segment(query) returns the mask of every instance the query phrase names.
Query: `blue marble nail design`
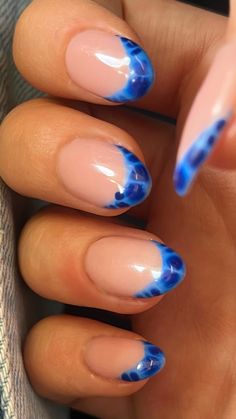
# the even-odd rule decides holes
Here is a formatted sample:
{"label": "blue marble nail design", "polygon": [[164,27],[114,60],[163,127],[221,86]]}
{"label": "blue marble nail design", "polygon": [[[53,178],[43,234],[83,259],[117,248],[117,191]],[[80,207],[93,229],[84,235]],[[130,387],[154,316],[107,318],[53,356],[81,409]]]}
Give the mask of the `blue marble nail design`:
{"label": "blue marble nail design", "polygon": [[155,77],[153,67],[151,62],[149,58],[143,49],[137,44],[127,38],[118,36],[127,54],[130,60],[129,65],[130,72],[129,77],[127,84],[123,88],[112,95],[105,98],[114,102],[122,102],[133,101],[138,99],[146,94],[152,85]]}
{"label": "blue marble nail design", "polygon": [[116,192],[113,201],[104,207],[111,209],[124,208],[136,205],[144,200],[148,195],[151,189],[152,183],[150,175],[144,164],[130,151],[125,148],[125,147],[117,145],[117,148],[123,156],[126,169],[126,180],[124,185],[120,186],[120,190]]}
{"label": "blue marble nail design", "polygon": [[175,189],[178,195],[183,196],[187,193],[190,187],[198,173],[200,168],[209,156],[221,134],[226,124],[232,116],[232,112],[228,112],[225,117],[220,119],[216,121],[204,131],[202,132],[183,157],[177,164],[175,169],[174,176],[174,183]]}
{"label": "blue marble nail design", "polygon": [[157,248],[161,255],[162,261],[162,269],[152,270],[152,281],[142,290],[136,293],[133,297],[140,298],[150,298],[164,294],[177,287],[184,278],[186,270],[184,263],[178,254],[163,244],[159,242],[152,240],[152,242]]}
{"label": "blue marble nail design", "polygon": [[128,381],[130,382],[143,380],[149,378],[157,373],[164,367],[165,363],[165,358],[164,354],[161,349],[146,341],[142,341],[144,348],[144,356],[142,360],[135,366],[129,370],[123,373],[120,377],[123,381]]}

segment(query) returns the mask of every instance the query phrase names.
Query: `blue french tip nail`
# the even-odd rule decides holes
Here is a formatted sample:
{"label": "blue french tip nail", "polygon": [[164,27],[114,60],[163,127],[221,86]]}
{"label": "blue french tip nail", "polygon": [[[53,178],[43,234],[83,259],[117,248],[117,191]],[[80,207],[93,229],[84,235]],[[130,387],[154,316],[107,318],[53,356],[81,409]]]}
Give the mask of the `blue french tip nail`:
{"label": "blue french tip nail", "polygon": [[162,260],[162,266],[161,270],[157,268],[158,269],[152,271],[152,281],[143,289],[135,294],[134,297],[139,298],[150,298],[165,294],[175,288],[181,283],[184,278],[186,270],[185,265],[183,261],[179,255],[171,249],[159,242],[152,240],[153,245],[158,249],[156,250],[160,252]]}
{"label": "blue french tip nail", "polygon": [[149,193],[151,189],[152,183],[150,175],[146,167],[133,153],[122,146],[116,145],[117,149],[119,150],[123,157],[126,170],[126,176],[125,183],[122,187],[120,184],[120,190],[116,192],[113,201],[104,207],[110,209],[125,208],[130,207],[136,205],[145,200]]}
{"label": "blue french tip nail", "polygon": [[165,356],[161,349],[150,343],[146,341],[142,341],[144,348],[144,356],[142,360],[135,366],[131,369],[123,373],[120,378],[124,381],[132,382],[147,379],[156,374],[164,367],[165,363]]}
{"label": "blue french tip nail", "polygon": [[203,164],[209,156],[227,123],[232,115],[232,112],[230,112],[223,118],[219,119],[216,121],[199,135],[199,136],[176,166],[174,174],[174,186],[176,191],[179,196],[184,196],[188,191]]}
{"label": "blue french tip nail", "polygon": [[129,74],[128,79],[126,84],[123,88],[112,95],[105,98],[111,101],[120,103],[130,101],[134,101],[140,98],[146,94],[151,87],[153,83],[155,78],[154,71],[152,64],[148,56],[145,52],[139,45],[132,41],[124,37],[118,36],[121,43],[124,49],[129,60]]}

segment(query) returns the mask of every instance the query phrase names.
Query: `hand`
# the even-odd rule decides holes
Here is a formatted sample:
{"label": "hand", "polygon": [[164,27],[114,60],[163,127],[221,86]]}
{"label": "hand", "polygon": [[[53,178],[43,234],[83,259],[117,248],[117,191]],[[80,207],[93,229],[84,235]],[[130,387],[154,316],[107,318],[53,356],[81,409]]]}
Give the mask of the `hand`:
{"label": "hand", "polygon": [[[131,110],[97,106],[110,103],[100,97],[94,86],[89,92],[85,88],[87,78],[80,72],[80,87],[77,79],[78,73],[65,68],[65,49],[74,34],[86,27],[117,33],[139,42],[130,27],[139,35],[151,57],[158,78],[151,91],[136,106],[178,119],[177,134],[179,138],[190,107],[224,35],[227,20],[219,16],[172,1],[149,0],[148,7],[140,0],[125,2],[126,23],[92,2],[73,0],[67,1],[37,0],[23,13],[16,30],[14,48],[16,64],[22,73],[32,84],[51,95],[90,102],[98,105],[62,103],[57,100],[42,99],[27,103],[13,110],[2,124],[0,135],[0,165],[2,178],[19,193],[104,216],[120,214],[124,209],[108,209],[101,205],[103,190],[95,187],[92,199],[90,183],[83,190],[80,179],[87,181],[88,170],[84,176],[81,168],[87,168],[81,149],[78,165],[74,163],[77,148],[69,152],[71,167],[65,166],[66,146],[78,138],[95,138],[102,143],[120,144],[135,154],[143,162],[142,150],[153,180],[153,187],[149,198],[142,204],[130,210],[130,214],[145,220],[148,232],[128,228],[113,222],[81,214],[73,210],[54,206],[39,213],[24,227],[19,248],[19,258],[21,271],[28,285],[40,295],[66,303],[91,306],[132,314],[134,334],[89,320],[60,316],[48,318],[36,325],[29,334],[25,348],[25,364],[32,384],[41,395],[108,419],[133,418],[167,419],[234,418],[234,393],[235,301],[235,242],[236,224],[234,219],[235,173],[204,167],[189,195],[184,199],[177,197],[171,184],[176,154],[175,127]],[[136,273],[135,282],[130,281],[124,256],[137,245],[142,247],[134,253],[138,263],[145,264],[141,256],[150,255],[150,240],[159,238],[182,255],[187,267],[187,277],[183,284],[164,298],[131,298],[146,278]],[[111,375],[125,364],[131,363],[131,355],[138,361],[140,347],[134,346],[140,338],[136,332],[165,351],[167,362],[165,368],[132,397],[127,397],[142,387],[147,381],[123,382]],[[209,163],[225,168],[234,167],[232,130],[234,120],[230,119]],[[185,134],[181,138],[178,160],[180,165],[192,142],[186,122]],[[96,242],[112,235],[114,240],[96,249]],[[105,341],[96,341],[93,347],[87,346],[95,336],[110,337]],[[227,36],[232,37],[234,27],[231,22]],[[68,52],[66,66],[70,65],[71,57]],[[93,143],[89,149],[92,156],[95,148]],[[78,170],[78,183],[74,182],[76,170]],[[148,183],[142,199],[148,194]]]}

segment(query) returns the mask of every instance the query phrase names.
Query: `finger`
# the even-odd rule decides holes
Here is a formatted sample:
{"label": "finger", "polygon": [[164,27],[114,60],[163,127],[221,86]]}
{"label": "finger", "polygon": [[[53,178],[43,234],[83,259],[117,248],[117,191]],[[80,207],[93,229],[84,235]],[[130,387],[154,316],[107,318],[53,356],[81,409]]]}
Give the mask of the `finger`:
{"label": "finger", "polygon": [[[221,136],[220,141],[216,144],[215,149],[209,159],[209,163],[219,168],[232,170],[236,168],[236,146],[235,142],[236,134],[236,122],[235,115],[236,101],[234,101],[233,106],[233,111],[232,116]],[[235,44],[236,36],[236,6],[235,1],[231,1],[230,16],[227,33],[226,42],[230,43]],[[234,94],[236,97],[236,93],[234,89],[233,96]]]}
{"label": "finger", "polygon": [[[34,0],[23,13],[16,27],[14,46],[14,56],[16,64],[21,73],[26,77],[28,81],[40,89],[54,95],[80,99],[97,103],[116,102],[124,102],[136,99],[146,94],[153,82],[154,76],[152,65],[146,53],[138,44],[139,40],[131,28],[121,19],[95,2],[86,0]],[[32,54],[30,60],[28,54]]]}
{"label": "finger", "polygon": [[[219,16],[173,0],[149,0],[147,8],[143,0],[127,0],[123,2],[123,20],[92,2],[79,0],[62,1],[42,0],[33,2],[23,14],[16,28],[14,44],[14,54],[16,63],[23,76],[32,84],[42,90],[57,96],[80,99],[97,103],[109,103],[98,97],[98,93],[106,95],[106,91],[101,92],[104,80],[107,84],[104,67],[101,72],[95,71],[101,64],[96,59],[95,64],[86,67],[87,60],[83,56],[76,67],[76,75],[67,69],[66,52],[74,36],[81,33],[87,28],[124,36],[142,44],[150,56],[157,76],[156,81],[147,96],[141,101],[140,105],[167,115],[176,116],[181,105],[192,100],[193,95],[196,91],[192,84],[193,77],[198,73],[197,86],[201,82],[206,70],[206,66],[202,61],[208,50],[215,46],[216,41],[224,34],[225,26],[225,18]],[[79,46],[75,53],[70,59],[76,63],[81,55]],[[82,86],[84,80],[77,79],[84,70],[86,83],[90,83],[90,75],[92,78],[91,85]],[[108,48],[106,41],[102,48]],[[135,32],[139,35],[141,41],[136,37]],[[93,45],[97,45],[97,41],[93,40]],[[102,1],[109,6],[109,1]],[[110,56],[116,55],[114,50]],[[113,79],[109,77],[109,84]]]}
{"label": "finger", "polygon": [[141,202],[147,197],[151,188],[151,178],[143,162],[142,152],[131,136],[121,129],[87,115],[43,99],[27,103],[17,108],[6,118],[1,127],[0,134],[0,174],[7,184],[20,194],[38,198],[48,201],[102,215],[114,215],[122,213],[128,208]]}
{"label": "finger", "polygon": [[164,366],[165,360],[163,352],[155,346],[146,342],[139,336],[131,332],[126,331],[85,318],[81,319],[71,316],[61,315],[45,319],[34,326],[27,338],[24,350],[24,360],[27,372],[32,385],[40,395],[54,400],[60,403],[75,404],[77,399],[81,397],[98,396],[122,396],[131,394],[143,387],[147,379],[159,371]]}
{"label": "finger", "polygon": [[183,280],[185,269],[183,261],[174,251],[163,245],[157,237],[147,232],[80,215],[75,211],[58,208],[50,208],[41,212],[27,223],[22,233],[19,248],[19,262],[21,274],[31,289],[46,298],[69,304],[102,308],[110,311],[124,313],[131,313],[144,311],[158,302],[162,295],[172,290]]}
{"label": "finger", "polygon": [[152,115],[140,113],[133,109],[129,108],[116,107],[115,111],[111,112],[110,108],[93,104],[92,109],[92,114],[97,118],[118,126],[121,128],[135,139],[140,147],[144,155],[144,159],[151,175],[153,185],[149,196],[141,204],[131,208],[128,214],[145,223],[148,220],[152,205],[156,203],[157,196],[159,197],[159,193],[157,194],[156,188],[160,183],[164,168],[165,168],[169,161],[173,162],[176,150],[174,142],[175,132],[175,126],[161,121],[157,118],[153,118]]}
{"label": "finger", "polygon": [[[185,125],[180,141],[174,177],[175,187],[178,194],[185,195],[189,189],[203,164],[207,160],[211,157],[210,163],[223,168],[231,168],[236,167],[236,148],[233,140],[235,134],[236,84],[235,65],[236,43],[236,34],[235,27],[230,24],[228,35],[213,59],[210,69],[194,101]],[[232,8],[231,21],[236,19],[234,0],[232,3]]]}

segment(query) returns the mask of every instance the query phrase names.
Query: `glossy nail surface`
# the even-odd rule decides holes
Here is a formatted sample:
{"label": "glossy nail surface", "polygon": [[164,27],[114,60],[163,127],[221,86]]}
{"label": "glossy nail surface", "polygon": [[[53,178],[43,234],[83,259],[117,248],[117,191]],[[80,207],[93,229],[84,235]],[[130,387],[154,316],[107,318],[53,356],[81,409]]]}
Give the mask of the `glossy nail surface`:
{"label": "glossy nail surface", "polygon": [[110,209],[130,207],[139,203],[145,199],[149,193],[151,188],[151,178],[145,166],[132,152],[121,146],[112,144],[104,141],[89,139],[77,139],[67,144],[61,149],[58,159],[57,173],[65,188],[75,196],[93,205]]}
{"label": "glossy nail surface", "polygon": [[174,177],[175,188],[178,194],[182,196],[188,191],[202,164],[206,161],[220,137],[226,125],[233,115],[233,108],[235,103],[236,75],[235,71],[236,59],[236,43],[226,45],[220,49],[215,58],[207,76],[195,99],[186,123],[180,143]]}
{"label": "glossy nail surface", "polygon": [[88,275],[98,288],[109,294],[123,297],[146,298],[154,297],[168,292],[174,288],[183,280],[185,273],[185,267],[181,258],[172,250],[159,242],[152,240],[147,240],[130,237],[111,236],[102,238],[91,244],[87,251],[85,258],[85,269]]}
{"label": "glossy nail surface", "polygon": [[85,352],[85,361],[91,371],[105,378],[112,379],[118,379],[131,382],[147,379],[159,372],[164,367],[165,361],[165,357],[163,353],[159,348],[148,342],[140,340],[129,339],[120,337],[110,337],[102,336],[92,339],[87,346]]}
{"label": "glossy nail surface", "polygon": [[141,47],[129,39],[116,35],[97,30],[87,30],[76,35],[69,43],[66,54],[66,65],[69,76],[77,85],[94,94],[105,98],[114,102],[124,102],[137,99],[146,94],[153,83],[154,79],[154,73],[152,65],[147,55]]}

